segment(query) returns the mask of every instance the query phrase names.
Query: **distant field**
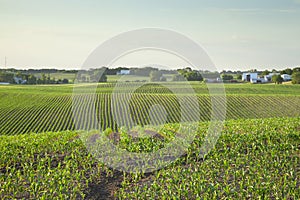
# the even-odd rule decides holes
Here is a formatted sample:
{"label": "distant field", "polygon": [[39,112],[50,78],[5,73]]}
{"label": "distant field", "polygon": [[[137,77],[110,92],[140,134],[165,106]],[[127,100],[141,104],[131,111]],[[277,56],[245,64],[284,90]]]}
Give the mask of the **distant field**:
{"label": "distant field", "polygon": [[[283,96],[289,95],[296,96],[300,95],[300,85],[289,85],[261,84],[237,84],[224,84],[226,92],[226,95],[260,95]],[[72,94],[74,85],[70,84],[68,85],[0,85],[1,94],[18,93],[23,93],[44,95],[57,94]],[[208,94],[207,85],[195,82],[188,82],[194,90],[198,95],[204,95]],[[137,84],[147,84],[151,87],[156,89],[154,93],[165,94],[166,90],[161,86],[157,85],[154,88],[154,85],[150,83],[124,83],[123,85],[125,90],[129,87],[135,86]],[[109,93],[113,91],[116,83],[99,83],[97,92],[100,93]],[[166,82],[167,88],[185,88],[187,83],[187,82]],[[76,84],[75,87],[84,87],[92,84]],[[219,87],[219,84],[212,84],[215,88]]]}
{"label": "distant field", "polygon": [[[0,86],[0,96],[1,100],[0,111],[0,120],[1,124],[0,131],[2,135],[20,134],[33,132],[75,130],[72,113],[72,99],[73,85],[46,85],[26,86],[18,85]],[[285,117],[296,117],[300,116],[300,85],[263,85],[241,84],[225,84],[227,99],[227,119],[252,118]],[[180,110],[175,96],[169,89],[178,89],[180,95],[189,95],[183,83],[176,82],[174,83],[166,83],[168,88],[155,84],[149,84],[136,90],[131,102],[132,115],[136,122],[142,125],[147,124],[149,120],[148,110],[151,105],[158,104],[163,105],[168,113],[168,123],[174,123],[180,121]],[[115,84],[111,83],[98,84],[97,93],[97,100],[96,109],[98,113],[98,119],[103,129],[110,127],[116,130],[117,126],[112,116],[110,103],[111,97]],[[211,100],[206,86],[202,84],[191,83],[199,102],[201,120],[206,121],[210,119],[211,111]],[[124,83],[119,90],[126,93],[130,87],[135,86],[136,83]],[[82,128],[90,128],[95,125],[83,122]],[[82,84],[75,87],[83,88],[82,92],[85,92],[84,88],[91,84]],[[83,98],[89,98],[89,95],[84,95]],[[119,94],[121,99],[123,94]],[[84,109],[90,109],[85,107]],[[219,87],[219,85],[214,86]]]}
{"label": "distant field", "polygon": [[[149,81],[149,77],[145,77],[130,75],[123,76],[121,75],[107,75],[107,81],[110,82],[117,82],[120,78],[124,78],[124,81],[126,81],[126,79],[132,81],[141,81],[145,80]],[[76,75],[75,73],[48,73],[50,74],[46,74],[46,76],[50,75],[50,77],[56,79],[54,80],[62,79],[60,80],[67,79],[72,82],[73,82],[74,79],[75,81]],[[37,78],[41,78],[42,74],[43,73],[36,73],[34,74]],[[168,75],[168,80],[170,80],[171,82],[172,77],[169,77]]]}
{"label": "distant field", "polygon": [[126,81],[134,82],[136,81],[140,82],[145,81],[149,81],[150,79],[149,75],[148,77],[147,77],[131,75],[107,75],[107,82],[112,82],[123,81],[127,82]]}

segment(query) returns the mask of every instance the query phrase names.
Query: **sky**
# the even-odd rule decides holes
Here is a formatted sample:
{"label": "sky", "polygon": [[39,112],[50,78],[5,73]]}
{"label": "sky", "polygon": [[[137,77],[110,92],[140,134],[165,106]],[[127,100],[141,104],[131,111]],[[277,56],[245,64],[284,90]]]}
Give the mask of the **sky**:
{"label": "sky", "polygon": [[[176,31],[188,37],[200,45],[206,52],[219,70],[282,69],[300,65],[300,0],[185,0],[102,0],[66,0],[62,1],[54,0],[35,1],[31,0],[22,1],[18,0],[0,0],[0,68],[5,67],[5,57],[7,57],[7,67],[24,68],[47,68],[70,69],[80,69],[87,58],[99,45],[112,37],[130,30],[152,27]],[[184,61],[166,53],[146,51],[133,53],[114,62],[114,66],[134,66],[152,63],[177,67],[188,65]]]}

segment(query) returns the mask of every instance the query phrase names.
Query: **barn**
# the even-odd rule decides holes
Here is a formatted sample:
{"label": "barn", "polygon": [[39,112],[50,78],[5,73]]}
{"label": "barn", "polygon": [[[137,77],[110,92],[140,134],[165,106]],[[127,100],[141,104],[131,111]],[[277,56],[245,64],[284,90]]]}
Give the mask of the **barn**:
{"label": "barn", "polygon": [[119,70],[121,71],[117,72],[117,75],[129,75],[130,74],[130,70]]}
{"label": "barn", "polygon": [[242,78],[243,81],[248,82],[256,82],[256,81],[258,78],[258,73],[243,73]]}
{"label": "barn", "polygon": [[292,80],[292,76],[287,74],[282,74],[281,77],[282,77],[284,81],[291,81]]}

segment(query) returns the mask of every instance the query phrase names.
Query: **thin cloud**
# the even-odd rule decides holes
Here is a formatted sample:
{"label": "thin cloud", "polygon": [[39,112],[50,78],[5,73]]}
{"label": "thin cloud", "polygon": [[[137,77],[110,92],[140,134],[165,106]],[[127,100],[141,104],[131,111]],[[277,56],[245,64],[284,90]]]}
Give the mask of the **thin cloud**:
{"label": "thin cloud", "polygon": [[[260,14],[272,12],[275,13],[294,13],[298,11],[295,9],[269,9],[253,8],[248,9],[244,8],[230,8],[228,9],[224,9],[224,11],[229,12],[247,13],[254,14]],[[300,0],[298,0],[299,2],[300,4]]]}

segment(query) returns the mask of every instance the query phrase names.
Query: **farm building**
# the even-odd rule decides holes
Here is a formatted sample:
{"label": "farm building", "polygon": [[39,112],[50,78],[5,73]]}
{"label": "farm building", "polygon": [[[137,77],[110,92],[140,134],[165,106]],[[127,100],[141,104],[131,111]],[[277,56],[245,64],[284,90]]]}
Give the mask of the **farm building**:
{"label": "farm building", "polygon": [[242,80],[247,82],[256,83],[258,78],[258,73],[243,73],[242,78]]}
{"label": "farm building", "polygon": [[11,83],[5,82],[0,82],[0,85],[9,85]]}
{"label": "farm building", "polygon": [[265,75],[264,78],[266,82],[270,82],[271,81],[273,76],[276,75],[280,75],[280,73],[270,73],[269,75]]}
{"label": "farm building", "polygon": [[266,76],[265,74],[264,79],[266,82],[270,82],[272,77],[273,76],[267,75]]}
{"label": "farm building", "polygon": [[14,80],[16,84],[26,84],[27,82],[28,81],[21,79],[23,78],[14,77]]}
{"label": "farm building", "polygon": [[286,74],[282,74],[281,76],[283,79],[283,81],[291,81],[292,79],[291,75]]}
{"label": "farm building", "polygon": [[130,74],[130,70],[119,70],[121,71],[117,72],[117,75],[129,75]]}

